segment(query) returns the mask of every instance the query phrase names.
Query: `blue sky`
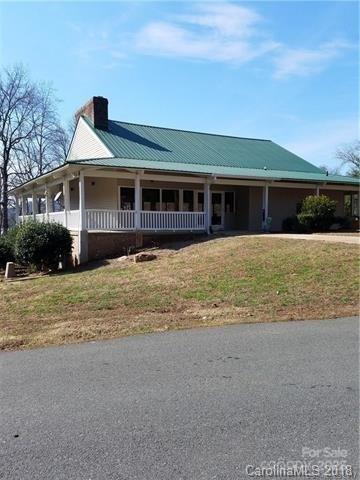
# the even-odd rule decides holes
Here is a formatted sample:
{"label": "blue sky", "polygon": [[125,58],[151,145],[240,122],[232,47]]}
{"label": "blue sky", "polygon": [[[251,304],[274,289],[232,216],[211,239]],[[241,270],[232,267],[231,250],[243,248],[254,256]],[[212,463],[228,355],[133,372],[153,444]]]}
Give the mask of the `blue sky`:
{"label": "blue sky", "polygon": [[3,66],[22,61],[35,79],[51,81],[61,99],[60,112],[65,123],[92,94],[106,96],[109,100],[110,118],[132,122],[258,138],[269,138],[316,164],[337,165],[333,154],[339,145],[355,140],[358,134],[358,72],[357,68],[358,20],[357,2],[336,2],[191,2],[65,2],[5,2],[0,4],[1,40],[0,60]]}

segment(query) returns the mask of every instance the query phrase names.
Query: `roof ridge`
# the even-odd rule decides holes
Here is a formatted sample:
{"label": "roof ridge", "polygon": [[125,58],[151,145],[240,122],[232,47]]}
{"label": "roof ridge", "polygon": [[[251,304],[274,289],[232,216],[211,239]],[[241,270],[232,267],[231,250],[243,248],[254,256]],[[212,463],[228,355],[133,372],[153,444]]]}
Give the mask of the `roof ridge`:
{"label": "roof ridge", "polygon": [[167,130],[181,132],[200,134],[203,135],[216,136],[228,138],[232,138],[246,140],[251,140],[269,142],[273,141],[270,139],[257,138],[249,137],[245,137],[215,133],[183,129],[167,127],[137,123],[124,121],[120,120],[113,120],[109,119],[109,121],[130,125],[134,125],[142,127],[147,127],[159,129],[163,130]]}

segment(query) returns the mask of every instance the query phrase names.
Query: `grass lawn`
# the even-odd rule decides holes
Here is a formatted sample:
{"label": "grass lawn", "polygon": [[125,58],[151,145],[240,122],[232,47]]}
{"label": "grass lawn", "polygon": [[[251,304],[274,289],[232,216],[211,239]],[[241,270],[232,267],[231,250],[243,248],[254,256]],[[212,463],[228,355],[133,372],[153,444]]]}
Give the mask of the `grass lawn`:
{"label": "grass lawn", "polygon": [[102,267],[25,281],[0,284],[0,347],[5,350],[77,342],[153,331],[235,323],[300,319],[317,319],[358,314],[358,245],[265,238],[239,237],[221,238],[188,246],[179,250],[160,254],[158,260],[138,264],[114,261]]}

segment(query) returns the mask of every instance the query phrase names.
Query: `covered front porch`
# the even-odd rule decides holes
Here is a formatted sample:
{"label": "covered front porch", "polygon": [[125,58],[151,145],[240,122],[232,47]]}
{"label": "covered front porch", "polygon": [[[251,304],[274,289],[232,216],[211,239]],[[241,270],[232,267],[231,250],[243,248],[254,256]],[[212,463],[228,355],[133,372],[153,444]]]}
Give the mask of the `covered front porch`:
{"label": "covered front porch", "polygon": [[296,214],[301,201],[308,195],[325,194],[337,201],[337,216],[345,215],[346,196],[350,197],[350,202],[356,209],[358,204],[357,189],[353,186],[303,182],[268,181],[253,179],[227,178],[210,175],[193,175],[177,173],[172,174],[153,171],[134,171],[95,167],[80,168],[76,165],[68,165],[50,174],[21,187],[21,191],[16,191],[16,209],[18,221],[22,222],[32,218],[38,221],[54,221],[65,225],[77,238],[77,257],[87,259],[88,239],[96,237],[98,243],[104,241],[104,234],[157,234],[208,233],[221,230],[262,231],[271,226],[271,231],[281,231],[284,218]]}
{"label": "covered front porch", "polygon": [[88,169],[80,172],[73,178],[64,178],[33,188],[31,192],[26,192],[16,197],[16,208],[19,223],[28,219],[40,221],[53,221],[61,223],[71,230],[119,232],[133,231],[156,232],[208,232],[215,230],[246,227],[245,222],[237,221],[237,215],[241,209],[245,211],[246,204],[235,204],[241,196],[236,186],[232,187],[225,185],[221,187],[214,184],[214,178],[202,178],[171,176],[157,174],[99,171]]}

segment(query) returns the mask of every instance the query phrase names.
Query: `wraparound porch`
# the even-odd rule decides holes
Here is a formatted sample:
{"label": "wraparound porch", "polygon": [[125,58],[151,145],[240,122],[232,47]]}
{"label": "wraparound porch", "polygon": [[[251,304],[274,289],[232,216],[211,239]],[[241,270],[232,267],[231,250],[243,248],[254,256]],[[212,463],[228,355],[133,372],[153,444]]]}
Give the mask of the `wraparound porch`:
{"label": "wraparound porch", "polygon": [[18,221],[24,221],[28,218],[33,218],[39,221],[53,221],[61,223],[71,230],[76,238],[76,256],[84,262],[88,257],[88,234],[94,238],[95,233],[104,234],[96,236],[99,244],[105,233],[117,235],[121,233],[129,242],[133,242],[133,233],[166,234],[207,233],[217,230],[261,231],[266,226],[268,217],[272,218],[272,230],[279,231],[284,218],[296,213],[297,207],[306,195],[323,193],[338,201],[337,215],[344,215],[344,195],[356,195],[355,187],[300,182],[266,181],[243,179],[219,178],[209,175],[203,176],[157,173],[145,171],[135,172],[93,168],[87,168],[56,176],[45,182],[46,178],[38,185],[31,184],[32,189],[17,192],[17,207]]}

